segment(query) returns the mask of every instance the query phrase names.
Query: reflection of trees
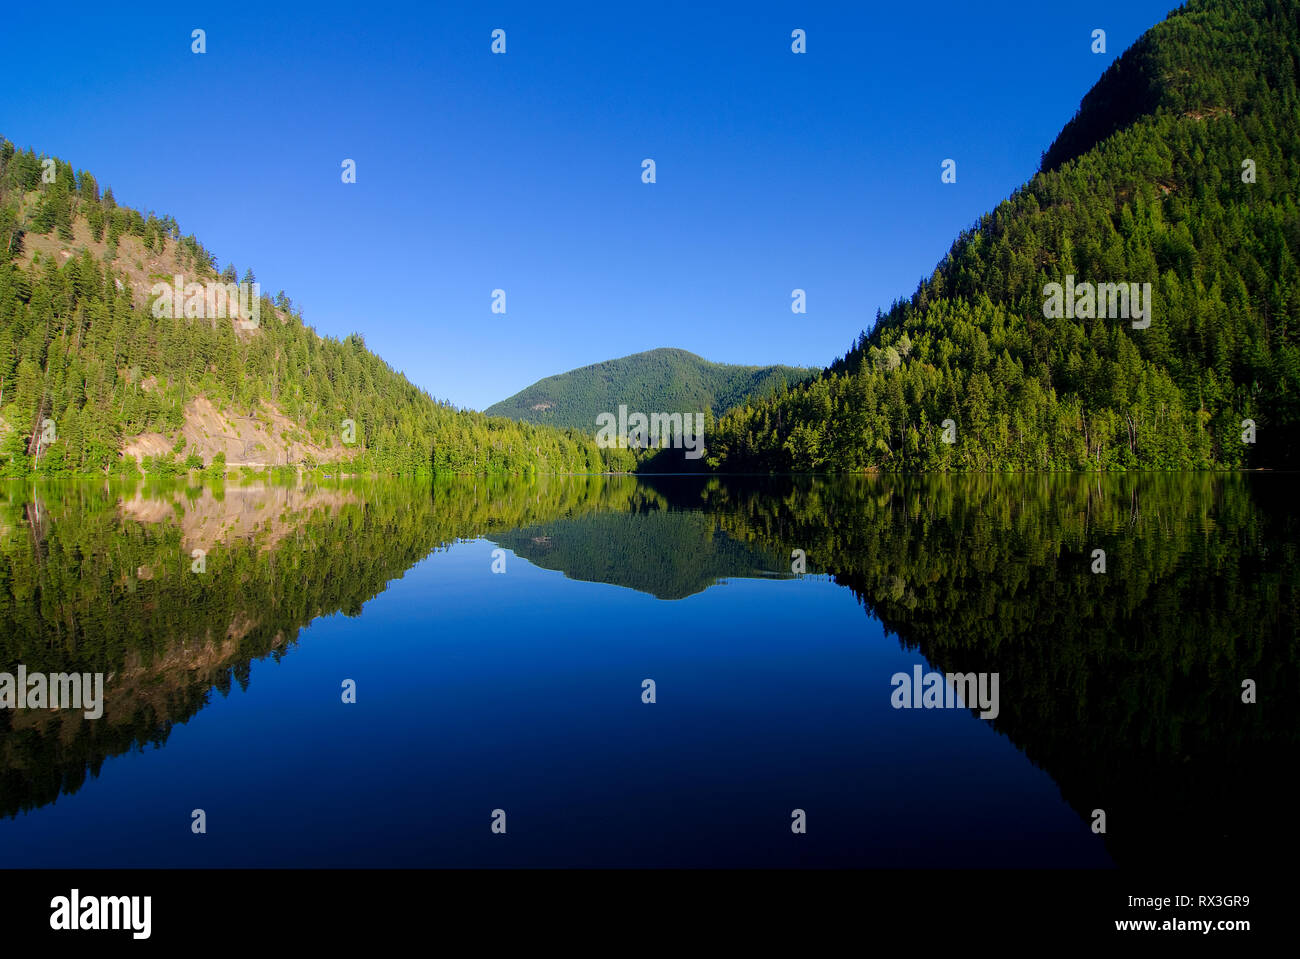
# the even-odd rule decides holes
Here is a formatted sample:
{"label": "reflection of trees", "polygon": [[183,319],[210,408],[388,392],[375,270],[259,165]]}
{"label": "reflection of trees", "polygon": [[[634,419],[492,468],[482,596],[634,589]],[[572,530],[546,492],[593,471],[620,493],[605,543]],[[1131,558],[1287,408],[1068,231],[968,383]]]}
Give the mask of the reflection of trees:
{"label": "reflection of trees", "polygon": [[[1002,705],[995,726],[1052,774],[1068,801],[1088,820],[1094,807],[1108,810],[1108,846],[1119,862],[1242,862],[1297,835],[1279,778],[1295,756],[1300,730],[1297,607],[1300,579],[1297,557],[1300,523],[1286,501],[1288,478],[1204,474],[1142,475],[1100,479],[1069,476],[959,477],[862,477],[829,483],[776,479],[757,487],[716,484],[709,488],[708,505],[731,535],[804,548],[892,631],[941,670],[1000,672]],[[1259,704],[1241,703],[1241,682],[1248,677],[1259,683]],[[1092,549],[1106,550],[1107,573],[1090,570]]]}
{"label": "reflection of trees", "polygon": [[[0,489],[0,670],[12,671],[18,663],[40,672],[102,672],[106,675],[104,716],[93,721],[71,711],[0,711],[0,813],[11,815],[76,791],[107,757],[166,740],[173,723],[185,721],[205,705],[213,687],[225,695],[235,683],[246,688],[252,659],[285,654],[303,625],[339,610],[353,617],[392,580],[439,546],[499,529],[624,505],[636,491],[636,480],[542,480],[532,482],[493,480],[438,482],[431,489],[389,482],[357,482],[310,488],[286,499],[283,489],[194,491],[175,486],[62,481],[44,486],[34,495],[21,483]],[[191,547],[206,543],[206,573],[191,574]],[[223,530],[228,534],[212,543],[203,538]],[[248,521],[248,512],[268,514]]]}
{"label": "reflection of trees", "polygon": [[[0,487],[0,669],[111,672],[103,720],[59,713],[0,711],[0,810],[11,814],[73,791],[111,755],[167,738],[169,727],[202,709],[211,690],[246,684],[251,660],[283,654],[310,620],[339,609],[351,615],[421,557],[458,539],[486,536],[569,576],[635,587],[662,597],[687,596],[723,576],[785,574],[792,548],[806,550],[809,571],[823,571],[852,590],[868,611],[941,671],[999,672],[1001,700],[995,727],[1052,775],[1081,817],[1106,809],[1109,848],[1119,863],[1250,861],[1296,836],[1280,780],[1295,753],[1300,729],[1297,624],[1299,522],[1288,503],[1287,479],[1215,474],[1100,477],[1062,475],[723,479],[718,477],[595,477],[436,481],[431,488],[363,481],[316,488],[282,504],[259,526],[236,491],[145,491],[82,483],[49,486],[38,497]],[[189,574],[191,537],[222,526],[241,533],[210,545],[205,576]],[[1258,683],[1259,704],[1242,705],[1239,688],[1246,677]],[[1107,573],[1090,572],[1092,550],[1105,549]],[[243,526],[221,513],[217,502],[241,511]]]}

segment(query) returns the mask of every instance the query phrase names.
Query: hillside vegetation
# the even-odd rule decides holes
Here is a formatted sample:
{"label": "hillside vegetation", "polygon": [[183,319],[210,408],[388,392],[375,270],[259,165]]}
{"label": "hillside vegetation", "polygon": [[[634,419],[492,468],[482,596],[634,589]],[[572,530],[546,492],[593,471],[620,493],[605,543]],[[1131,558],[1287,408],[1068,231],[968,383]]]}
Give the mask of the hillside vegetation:
{"label": "hillside vegetation", "polygon": [[[909,300],[897,302],[818,380],[729,412],[709,437],[710,466],[728,471],[794,471],[1189,468],[1300,465],[1300,99],[1300,2],[1296,0],[1193,0],[1156,26],[1110,66],[1047,152],[1033,179],[962,235]],[[1045,286],[1068,281],[1079,283],[1150,283],[1153,306],[1149,326],[1139,329],[1126,318],[1047,316]]]}

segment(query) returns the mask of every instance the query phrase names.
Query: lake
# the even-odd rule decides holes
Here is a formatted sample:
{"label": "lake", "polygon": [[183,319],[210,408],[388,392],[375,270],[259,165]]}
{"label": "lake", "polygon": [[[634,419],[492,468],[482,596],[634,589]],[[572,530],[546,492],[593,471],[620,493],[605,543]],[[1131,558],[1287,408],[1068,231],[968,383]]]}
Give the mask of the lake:
{"label": "lake", "polygon": [[1292,476],[1260,474],[991,476],[438,478],[431,483],[355,480],[240,485],[76,480],[0,486],[0,674],[103,674],[102,715],[36,706],[0,709],[0,867],[347,866],[460,867],[1110,867],[1261,863],[1296,836],[1288,775],[1300,736],[1297,525]]}

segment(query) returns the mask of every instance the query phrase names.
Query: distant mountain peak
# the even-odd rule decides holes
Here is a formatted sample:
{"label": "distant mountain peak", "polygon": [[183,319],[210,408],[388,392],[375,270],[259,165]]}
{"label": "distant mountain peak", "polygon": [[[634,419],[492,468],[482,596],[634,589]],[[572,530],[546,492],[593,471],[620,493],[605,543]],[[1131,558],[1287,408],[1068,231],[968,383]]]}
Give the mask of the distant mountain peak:
{"label": "distant mountain peak", "polygon": [[547,377],[485,410],[489,415],[594,432],[597,414],[616,411],[621,404],[639,412],[711,412],[716,416],[751,399],[761,399],[786,386],[805,380],[817,371],[780,365],[756,366],[715,363],[681,348],[662,347],[569,370],[563,373]]}

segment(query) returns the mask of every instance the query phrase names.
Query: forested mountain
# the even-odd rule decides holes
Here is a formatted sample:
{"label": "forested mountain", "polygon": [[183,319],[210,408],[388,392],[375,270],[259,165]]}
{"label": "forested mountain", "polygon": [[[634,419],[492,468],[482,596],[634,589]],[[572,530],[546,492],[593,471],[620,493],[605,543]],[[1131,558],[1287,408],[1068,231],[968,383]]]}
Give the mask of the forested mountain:
{"label": "forested mountain", "polygon": [[[710,466],[731,471],[1189,468],[1300,465],[1300,97],[1300,0],[1192,0],[1154,27],[1109,67],[1047,152],[1034,178],[958,238],[937,268],[907,301],[897,302],[819,379],[728,413],[709,437]],[[1104,284],[1149,284],[1149,317],[1107,316],[1090,292]],[[1049,301],[1050,284],[1080,284],[1070,306]]]}
{"label": "forested mountain", "polygon": [[757,399],[773,394],[780,386],[796,383],[813,375],[815,371],[785,366],[760,367],[713,363],[682,349],[661,348],[587,366],[540,380],[515,395],[488,408],[485,413],[523,421],[596,432],[596,417],[603,412],[617,413],[619,405],[627,405],[630,411],[711,413],[716,416],[750,399]]}
{"label": "forested mountain", "polygon": [[[601,450],[590,436],[492,418],[439,403],[369,351],[358,333],[340,340],[317,335],[283,292],[261,299],[259,323],[194,314],[187,299],[182,310],[157,310],[153,286],[183,275],[184,283],[234,283],[239,275],[229,264],[219,273],[215,259],[192,235],[182,236],[174,219],[124,207],[88,173],[54,158],[39,157],[0,138],[0,474],[130,471],[139,463],[153,473],[242,462],[256,468],[338,462],[353,470],[408,474],[436,471],[479,473],[588,471],[632,466],[629,450]],[[251,288],[256,276],[248,269],[241,279]]]}

